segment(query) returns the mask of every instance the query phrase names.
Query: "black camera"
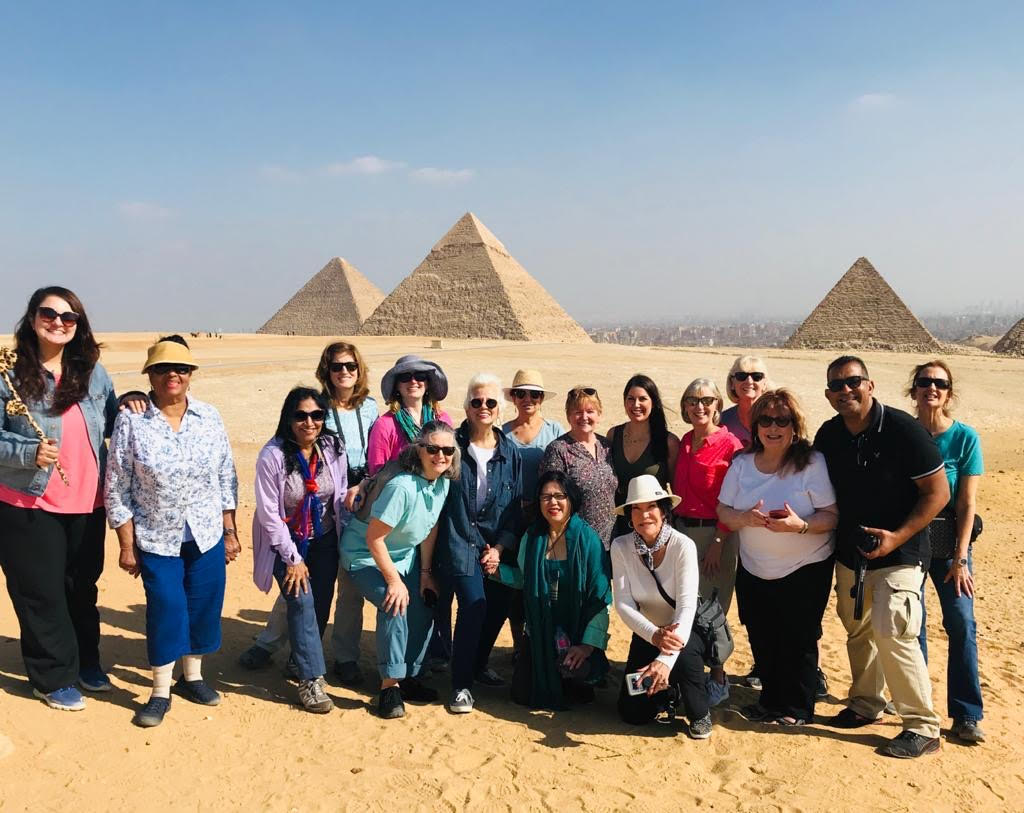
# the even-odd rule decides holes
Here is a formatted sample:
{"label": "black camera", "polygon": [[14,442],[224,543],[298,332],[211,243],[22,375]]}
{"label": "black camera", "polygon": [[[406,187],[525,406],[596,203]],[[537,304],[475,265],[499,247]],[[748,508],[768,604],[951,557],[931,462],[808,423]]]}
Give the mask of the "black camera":
{"label": "black camera", "polygon": [[368,468],[365,466],[359,466],[357,467],[349,467],[347,473],[348,487],[352,487],[359,484],[362,480],[366,478],[368,474]]}
{"label": "black camera", "polygon": [[854,600],[854,611],[853,616],[854,620],[861,620],[863,616],[864,592],[864,583],[866,575],[868,561],[863,554],[874,552],[882,544],[879,537],[868,532],[863,528],[858,528],[856,546],[861,553],[858,557],[854,586],[850,589],[850,595]]}

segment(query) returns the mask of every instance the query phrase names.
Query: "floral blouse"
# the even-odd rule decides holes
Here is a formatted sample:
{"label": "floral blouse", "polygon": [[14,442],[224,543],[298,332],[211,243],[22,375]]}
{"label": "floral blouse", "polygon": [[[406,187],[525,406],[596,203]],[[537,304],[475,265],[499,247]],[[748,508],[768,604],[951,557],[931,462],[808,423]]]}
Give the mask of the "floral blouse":
{"label": "floral blouse", "polygon": [[141,551],[164,556],[179,556],[187,525],[201,553],[213,548],[223,536],[223,512],[236,508],[238,483],[226,431],[218,411],[210,405],[190,397],[177,433],[154,405],[140,415],[125,410],[117,416],[111,439],[105,479],[104,500],[110,526],[116,528],[133,519],[136,541]]}
{"label": "floral blouse", "polygon": [[563,472],[576,483],[582,492],[583,500],[578,513],[597,533],[606,551],[610,548],[613,528],[615,521],[615,494],[618,480],[612,466],[610,444],[603,436],[597,435],[597,458],[590,454],[585,445],[573,439],[571,435],[567,433],[548,444],[540,468],[540,473],[555,470]]}

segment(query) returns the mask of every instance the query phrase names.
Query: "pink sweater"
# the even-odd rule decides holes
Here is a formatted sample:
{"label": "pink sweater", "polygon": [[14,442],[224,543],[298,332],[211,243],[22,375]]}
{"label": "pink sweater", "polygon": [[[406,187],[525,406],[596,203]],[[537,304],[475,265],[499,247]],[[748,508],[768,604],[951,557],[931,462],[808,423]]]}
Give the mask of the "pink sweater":
{"label": "pink sweater", "polygon": [[[380,416],[371,429],[367,446],[367,464],[370,476],[374,474],[388,462],[397,458],[402,449],[409,445],[405,435],[401,429],[394,414],[389,412]],[[435,417],[453,427],[452,418],[443,410],[438,410]]]}

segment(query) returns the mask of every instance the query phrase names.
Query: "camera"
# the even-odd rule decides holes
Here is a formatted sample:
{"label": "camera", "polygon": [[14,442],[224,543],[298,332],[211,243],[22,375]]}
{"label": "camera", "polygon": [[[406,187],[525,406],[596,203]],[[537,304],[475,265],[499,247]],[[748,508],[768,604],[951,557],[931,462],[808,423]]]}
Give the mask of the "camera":
{"label": "camera", "polygon": [[349,467],[347,471],[348,488],[359,484],[362,480],[366,478],[368,474],[368,468],[365,466],[360,466],[356,467]]}
{"label": "camera", "polygon": [[861,620],[863,616],[864,594],[864,584],[867,568],[867,560],[863,554],[870,553],[876,550],[881,544],[879,537],[866,531],[863,527],[857,529],[856,546],[861,553],[858,557],[854,586],[850,589],[850,595],[854,600],[854,609],[853,616],[854,620]]}

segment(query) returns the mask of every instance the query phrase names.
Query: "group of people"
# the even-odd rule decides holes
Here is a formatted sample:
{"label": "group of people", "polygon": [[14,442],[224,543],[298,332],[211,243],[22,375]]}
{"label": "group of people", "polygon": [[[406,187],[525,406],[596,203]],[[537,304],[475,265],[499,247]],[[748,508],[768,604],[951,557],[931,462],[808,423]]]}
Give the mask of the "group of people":
{"label": "group of people", "polygon": [[[835,585],[838,614],[847,632],[852,681],[848,706],[825,723],[845,729],[869,725],[887,710],[886,687],[904,729],[884,750],[894,757],[915,757],[938,750],[940,719],[932,706],[922,596],[928,576],[938,592],[950,648],[947,703],[955,737],[972,744],[984,740],[974,618],[972,545],[981,529],[974,502],[983,466],[978,434],[950,414],[956,395],[949,365],[936,359],[916,366],[908,387],[917,418],[878,401],[864,360],[844,355],[827,366],[825,396],[836,413],[811,437],[798,396],[772,383],[761,358],[738,357],[725,380],[730,409],[712,377],[697,377],[681,393],[680,416],[691,428],[680,439],[669,430],[659,387],[645,374],[631,377],[621,393],[626,420],[601,436],[602,400],[594,386],[573,386],[563,401],[568,430],[541,411],[552,393],[538,370],[518,370],[508,388],[491,372],[469,380],[459,425],[441,408],[449,383],[440,365],[415,355],[402,356],[381,378],[382,406],[370,394],[369,369],[357,346],[337,341],[326,346],[316,368],[317,387],[295,387],[283,399],[276,428],[256,460],[252,579],[261,590],[279,592],[265,628],[238,660],[249,669],[261,668],[288,644],[286,670],[308,712],[329,713],[323,638],[334,604],[333,673],[346,686],[365,682],[358,662],[364,600],[376,607],[377,711],[382,718],[402,717],[407,703],[437,701],[425,674],[446,667],[452,677],[447,709],[456,714],[473,711],[475,686],[506,683],[488,664],[495,639],[508,621],[515,648],[510,694],[518,704],[556,710],[591,701],[608,674],[609,611],[612,606],[632,634],[617,706],[623,720],[640,725],[681,706],[694,739],[712,735],[710,709],[730,696],[724,665],[711,660],[695,623],[699,604],[716,600],[727,614],[734,594],[755,662],[746,683],[761,690],[759,700],[738,710],[749,720],[786,726],[806,726],[823,691],[817,648],[830,589]],[[102,571],[105,523],[118,535],[120,568],[143,581],[152,694],[133,720],[139,726],[158,726],[170,709],[172,692],[192,702],[216,706],[221,695],[202,678],[202,656],[219,648],[226,568],[240,553],[235,466],[221,415],[188,392],[198,365],[183,337],[170,334],[152,344],[143,365],[150,391],[115,394],[80,299],[63,287],[36,290],[15,330],[15,367],[0,382],[0,564],[19,623],[24,664],[34,693],[55,709],[83,709],[82,693],[112,689],[100,659],[96,583]],[[510,399],[516,418],[500,422]]]}

